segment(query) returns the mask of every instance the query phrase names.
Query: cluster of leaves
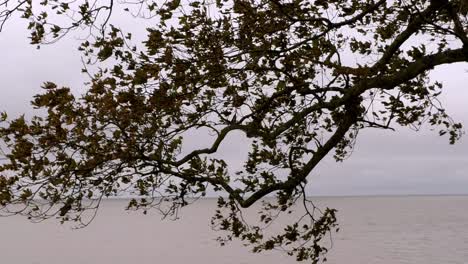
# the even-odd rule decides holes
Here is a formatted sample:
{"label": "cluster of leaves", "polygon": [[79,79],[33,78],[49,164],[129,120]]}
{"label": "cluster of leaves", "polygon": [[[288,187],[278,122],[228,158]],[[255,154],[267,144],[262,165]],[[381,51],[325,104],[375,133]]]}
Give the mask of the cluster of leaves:
{"label": "cluster of leaves", "polygon": [[[44,91],[32,101],[33,106],[46,112],[29,120],[23,117],[10,120],[3,114],[0,135],[3,160],[0,166],[0,205],[6,213],[26,215],[36,221],[56,216],[63,220],[83,221],[83,212],[97,209],[102,197],[133,194],[143,198],[129,202],[129,209],[159,209],[166,215],[177,214],[177,209],[210,192],[229,196],[219,201],[219,208],[212,220],[213,226],[229,233],[222,241],[236,237],[252,245],[254,252],[282,248],[299,260],[321,261],[327,249],[321,244],[324,237],[336,228],[336,211],[332,209],[310,211],[304,187],[308,177],[320,161],[332,151],[337,161],[345,159],[355,143],[359,131],[367,128],[390,129],[396,124],[417,129],[424,123],[441,127],[440,135],[448,134],[452,144],[461,136],[461,125],[452,121],[437,100],[443,86],[427,78],[430,70],[439,65],[468,61],[467,21],[464,1],[448,0],[363,1],[351,0],[263,0],[169,1],[162,3],[141,0],[134,3],[75,1],[70,3],[58,0],[42,1],[37,6],[30,1],[0,1],[0,21],[2,26],[16,12],[29,21],[31,44],[51,43],[73,29],[86,28],[92,33],[79,47],[88,64],[83,71],[91,76],[86,92],[79,96],[49,81],[43,85]],[[235,173],[229,170],[228,161],[214,156],[221,144],[238,130],[250,139],[251,146],[242,170]],[[155,21],[154,26],[147,29],[147,37],[142,43],[133,43],[132,33],[112,24],[112,14],[121,11]],[[275,236],[266,237],[262,231],[280,214],[287,213],[300,198],[303,202],[305,215]],[[248,224],[242,217],[242,210],[264,199],[269,194],[276,199],[261,204],[260,224]],[[184,139],[202,130],[208,135],[206,148],[188,150]],[[50,18],[50,14],[71,19],[70,24],[62,26],[63,20]]]}

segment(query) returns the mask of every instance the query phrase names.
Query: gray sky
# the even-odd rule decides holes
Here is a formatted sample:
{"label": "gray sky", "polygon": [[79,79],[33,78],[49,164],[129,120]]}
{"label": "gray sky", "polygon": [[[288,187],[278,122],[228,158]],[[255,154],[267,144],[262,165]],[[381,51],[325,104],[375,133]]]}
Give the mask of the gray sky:
{"label": "gray sky", "polygon": [[[341,163],[337,163],[328,158],[322,162],[318,168],[309,178],[309,186],[311,195],[349,195],[402,194],[468,194],[468,134],[455,145],[449,145],[447,137],[439,137],[436,132],[432,132],[427,129],[417,132],[402,127],[395,132],[374,130],[361,132],[353,156]],[[1,91],[0,104],[0,111],[7,111],[12,114],[31,113],[29,102],[34,94],[40,91],[40,85],[45,81],[53,81],[63,86],[73,87],[75,91],[82,91],[85,78],[80,72],[81,66],[80,55],[76,49],[78,42],[73,38],[76,34],[50,46],[44,46],[39,50],[28,44],[27,33],[16,19],[7,25],[5,31],[0,33],[0,87]],[[432,77],[442,82],[445,86],[441,99],[449,114],[456,120],[468,127],[468,64],[459,63],[437,68],[433,71]],[[220,153],[234,162],[245,155],[242,145],[248,141],[241,136],[234,136],[231,141],[221,146]]]}

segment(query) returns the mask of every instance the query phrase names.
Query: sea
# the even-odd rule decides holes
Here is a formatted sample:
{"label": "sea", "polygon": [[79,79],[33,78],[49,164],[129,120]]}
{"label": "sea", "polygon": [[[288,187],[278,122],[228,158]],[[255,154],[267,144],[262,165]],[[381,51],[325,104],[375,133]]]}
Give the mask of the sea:
{"label": "sea", "polygon": [[[211,229],[210,220],[216,206],[216,199],[202,199],[182,210],[178,220],[162,219],[160,214],[153,210],[145,214],[124,210],[128,201],[124,199],[104,200],[94,221],[87,227],[78,229],[72,224],[61,225],[56,219],[33,224],[24,217],[17,216],[0,218],[0,264],[151,264],[155,263],[172,264],[286,264],[298,263],[294,259],[279,251],[275,251],[257,254],[252,253],[250,249],[237,240],[222,247],[216,240],[220,233]],[[337,208],[340,231],[331,236],[332,247],[327,255],[327,263],[350,264],[463,264],[468,263],[468,196],[374,196],[370,197],[317,197],[311,198],[317,207]],[[246,211],[247,217],[255,218],[255,209]],[[276,225],[288,224],[287,220],[280,220]]]}

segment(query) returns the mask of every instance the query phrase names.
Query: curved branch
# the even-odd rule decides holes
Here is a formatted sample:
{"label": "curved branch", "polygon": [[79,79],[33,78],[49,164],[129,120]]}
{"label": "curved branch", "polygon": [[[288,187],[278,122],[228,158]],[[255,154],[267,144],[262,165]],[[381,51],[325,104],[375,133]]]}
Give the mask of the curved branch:
{"label": "curved branch", "polygon": [[228,126],[221,130],[218,136],[210,148],[207,148],[195,150],[185,156],[179,160],[171,163],[170,164],[174,166],[180,166],[189,161],[193,158],[201,154],[211,154],[216,152],[219,146],[227,135],[230,132],[234,130],[238,130],[243,128],[243,126],[234,124]]}

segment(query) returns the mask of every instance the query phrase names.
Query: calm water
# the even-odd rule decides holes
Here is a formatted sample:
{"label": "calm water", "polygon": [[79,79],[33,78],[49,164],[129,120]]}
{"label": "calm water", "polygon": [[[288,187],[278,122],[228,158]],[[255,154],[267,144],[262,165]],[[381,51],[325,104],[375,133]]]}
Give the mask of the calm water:
{"label": "calm water", "polygon": [[[95,221],[85,229],[73,230],[69,226],[60,225],[54,221],[37,224],[32,224],[20,217],[0,218],[0,263],[13,264],[88,264],[159,263],[184,264],[189,263],[202,264],[211,263],[230,264],[295,263],[292,258],[283,256],[277,252],[262,255],[252,254],[237,242],[221,248],[214,239],[219,235],[210,229],[209,220],[214,208],[214,200],[203,200],[183,210],[181,221],[160,221],[160,216],[156,214],[143,215],[139,213],[123,211],[125,201],[114,200],[104,202],[103,207]],[[328,256],[328,263],[361,264],[391,264],[398,263],[427,264],[454,263],[461,264],[468,263],[468,197],[430,196],[426,197],[363,197],[341,198],[315,198],[315,204],[337,208],[342,230],[334,236],[334,246]]]}

